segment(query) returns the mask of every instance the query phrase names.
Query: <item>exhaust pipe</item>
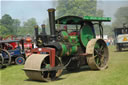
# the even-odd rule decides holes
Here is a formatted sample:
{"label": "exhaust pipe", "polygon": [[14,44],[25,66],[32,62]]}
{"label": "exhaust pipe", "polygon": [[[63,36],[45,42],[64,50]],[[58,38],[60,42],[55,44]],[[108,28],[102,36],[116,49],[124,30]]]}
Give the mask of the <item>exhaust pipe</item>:
{"label": "exhaust pipe", "polygon": [[42,39],[43,43],[48,43],[48,38],[45,28],[45,24],[42,24],[41,27],[42,27],[42,31],[41,36],[42,34]]}
{"label": "exhaust pipe", "polygon": [[34,26],[35,30],[35,36],[37,39],[38,33],[38,25],[36,25]]}
{"label": "exhaust pipe", "polygon": [[52,41],[56,41],[56,37],[55,26],[55,9],[53,8],[49,9],[48,8],[49,19],[50,29],[51,37]]}
{"label": "exhaust pipe", "polygon": [[43,24],[41,25],[42,29],[42,36],[46,35],[45,26],[45,24]]}

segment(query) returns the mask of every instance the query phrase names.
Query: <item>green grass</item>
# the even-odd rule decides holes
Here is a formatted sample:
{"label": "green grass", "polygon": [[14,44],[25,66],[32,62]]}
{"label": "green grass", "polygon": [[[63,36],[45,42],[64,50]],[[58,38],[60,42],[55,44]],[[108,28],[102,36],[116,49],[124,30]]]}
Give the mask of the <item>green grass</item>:
{"label": "green grass", "polygon": [[1,74],[0,81],[1,85],[127,85],[128,83],[128,51],[120,52],[115,52],[115,47],[111,46],[113,47],[109,47],[109,55],[110,53],[109,65],[108,69],[100,71],[95,71],[84,69],[82,69],[82,71],[74,73],[67,73],[63,74],[60,78],[60,80],[53,81],[49,82],[44,82],[30,81],[26,80],[28,79],[25,74],[23,70],[21,70],[23,67],[23,65],[18,66],[18,65],[7,67],[6,69],[0,70],[0,76]]}

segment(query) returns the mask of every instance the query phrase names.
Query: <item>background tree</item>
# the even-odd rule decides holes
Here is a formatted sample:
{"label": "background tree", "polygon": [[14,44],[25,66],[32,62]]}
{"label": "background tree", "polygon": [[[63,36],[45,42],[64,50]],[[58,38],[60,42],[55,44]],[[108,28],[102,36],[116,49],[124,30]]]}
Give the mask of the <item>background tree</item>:
{"label": "background tree", "polygon": [[20,30],[19,34],[22,35],[28,35],[26,34],[34,35],[34,26],[37,25],[36,19],[35,18],[31,18],[29,19],[25,22],[23,23],[23,27],[20,28]]}
{"label": "background tree", "polygon": [[[96,10],[96,15],[94,16],[99,17],[104,17],[104,11],[100,9]],[[94,25],[95,30],[96,34],[97,35],[101,34],[100,33],[98,24],[96,25]],[[103,22],[102,25],[104,26]]]}
{"label": "background tree", "polygon": [[31,18],[24,22],[23,25],[24,26],[20,26],[21,23],[19,19],[14,19],[8,14],[4,14],[6,15],[3,15],[1,20],[0,21],[0,28],[1,26],[0,31],[0,36],[15,35],[21,35],[26,36],[28,34],[33,35],[34,33],[34,29],[32,28],[36,25],[37,25],[36,19],[35,18]]}
{"label": "background tree", "polygon": [[21,23],[19,19],[13,19],[13,25],[12,23],[13,28],[14,32],[13,30],[14,34],[14,35],[18,35],[18,33],[20,30],[20,23]]}
{"label": "background tree", "polygon": [[112,37],[114,36],[113,31],[112,25],[105,24],[104,27],[104,34]]}
{"label": "background tree", "polygon": [[0,20],[0,26],[1,24],[1,18]]}
{"label": "background tree", "polygon": [[56,8],[57,10],[57,17],[59,17],[69,15],[85,16],[94,16],[96,13],[96,4],[97,4],[96,0],[89,0],[91,1],[87,0],[58,0],[58,3]]}
{"label": "background tree", "polygon": [[96,15],[95,16],[99,17],[103,17],[104,15],[104,11],[100,9],[99,9],[97,10],[96,11]]}
{"label": "background tree", "polygon": [[4,37],[3,38],[9,35],[7,33],[8,31],[8,29],[4,26],[0,25],[0,37]]}
{"label": "background tree", "polygon": [[124,7],[120,7],[115,14],[115,18],[116,18],[112,25],[113,25],[113,28],[118,27],[122,27],[123,26],[123,22],[124,23],[128,24],[128,6]]}
{"label": "background tree", "polygon": [[8,32],[5,33],[12,35],[14,32],[12,24],[13,24],[13,20],[11,16],[7,14],[6,14],[4,15],[3,15],[1,20],[1,24],[8,29]]}

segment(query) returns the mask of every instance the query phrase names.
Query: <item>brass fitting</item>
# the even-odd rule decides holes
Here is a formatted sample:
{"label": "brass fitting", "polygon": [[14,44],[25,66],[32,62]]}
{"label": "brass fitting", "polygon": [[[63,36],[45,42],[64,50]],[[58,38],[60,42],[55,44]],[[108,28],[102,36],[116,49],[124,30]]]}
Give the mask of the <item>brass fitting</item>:
{"label": "brass fitting", "polygon": [[38,28],[38,25],[35,25],[34,27],[35,29]]}
{"label": "brass fitting", "polygon": [[56,10],[53,8],[49,9],[48,8],[48,12],[54,12]]}

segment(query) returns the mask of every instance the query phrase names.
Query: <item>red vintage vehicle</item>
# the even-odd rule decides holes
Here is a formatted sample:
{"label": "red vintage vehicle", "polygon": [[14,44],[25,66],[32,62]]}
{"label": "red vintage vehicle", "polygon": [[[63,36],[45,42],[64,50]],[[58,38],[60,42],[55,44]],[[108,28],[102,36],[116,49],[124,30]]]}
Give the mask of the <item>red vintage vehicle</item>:
{"label": "red vintage vehicle", "polygon": [[[32,39],[28,34],[27,37],[24,38],[24,46],[26,57],[28,57],[30,55],[31,51],[31,50],[33,47]],[[12,42],[7,45],[7,50],[9,48],[14,49],[18,46],[16,42]],[[20,40],[20,39],[13,35],[9,35],[11,36],[8,36],[2,40]]]}
{"label": "red vintage vehicle", "polygon": [[27,58],[31,53],[31,51],[33,47],[32,38],[28,36],[29,37],[26,37],[24,41],[24,45],[26,56]]}

